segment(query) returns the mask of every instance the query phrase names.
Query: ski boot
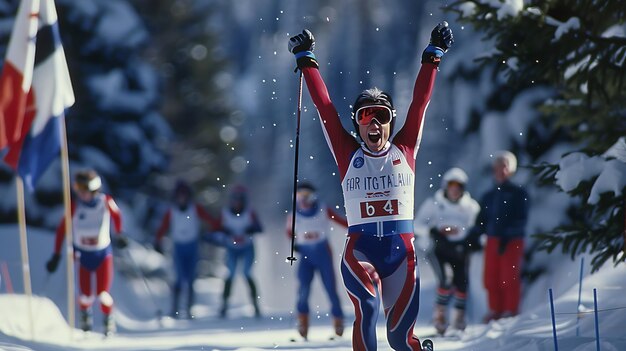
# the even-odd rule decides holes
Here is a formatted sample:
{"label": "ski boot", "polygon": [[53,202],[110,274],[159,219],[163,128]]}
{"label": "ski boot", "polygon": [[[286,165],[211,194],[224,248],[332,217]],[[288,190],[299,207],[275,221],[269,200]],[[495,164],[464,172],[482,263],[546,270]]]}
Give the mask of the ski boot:
{"label": "ski boot", "polygon": [[457,330],[462,331],[464,331],[467,325],[465,318],[465,311],[461,309],[455,309],[455,317],[452,323],[452,327]]}
{"label": "ski boot", "polygon": [[306,314],[299,314],[298,317],[298,332],[306,341],[308,336],[309,322],[308,315]]}
{"label": "ski boot", "polygon": [[226,279],[224,283],[224,288],[222,296],[222,307],[220,311],[220,317],[225,319],[227,311],[228,307],[228,300],[231,292],[232,284],[232,279]]}
{"label": "ski boot", "polygon": [[445,332],[447,328],[446,313],[446,307],[442,305],[436,304],[435,309],[433,317],[433,324],[438,334],[443,335]]}
{"label": "ski boot", "polygon": [[261,314],[259,306],[256,300],[253,300],[254,314],[255,318],[260,318],[261,316]]}
{"label": "ski boot", "polygon": [[260,318],[261,315],[260,310],[258,304],[258,297],[256,285],[253,279],[251,278],[247,278],[250,290],[250,295],[254,309],[254,314],[256,318]]}
{"label": "ski boot", "polygon": [[344,330],[344,326],[343,319],[341,318],[335,318],[334,317],[333,322],[334,331],[336,335],[341,337],[343,334]]}
{"label": "ski boot", "polygon": [[92,318],[90,312],[87,310],[80,310],[80,322],[81,330],[86,331],[84,332],[91,331],[92,329]]}
{"label": "ski boot", "polygon": [[433,342],[429,339],[427,339],[423,341],[421,346],[423,351],[433,351],[434,349]]}
{"label": "ski boot", "polygon": [[179,314],[178,307],[181,289],[179,288],[174,288],[172,292],[172,306],[170,314],[170,317],[174,319],[178,319],[180,316],[180,312]]}
{"label": "ski boot", "polygon": [[115,322],[113,318],[110,314],[108,314],[104,316],[103,325],[104,323],[104,334],[105,336],[109,336],[112,334],[116,331],[116,327]]}

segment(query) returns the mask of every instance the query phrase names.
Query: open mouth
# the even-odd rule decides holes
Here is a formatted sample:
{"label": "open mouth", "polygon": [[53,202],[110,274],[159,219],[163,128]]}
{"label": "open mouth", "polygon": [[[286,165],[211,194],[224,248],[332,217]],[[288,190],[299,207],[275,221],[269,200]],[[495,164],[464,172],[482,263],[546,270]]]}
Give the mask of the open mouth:
{"label": "open mouth", "polygon": [[381,140],[382,136],[380,131],[369,131],[368,134],[368,139],[373,143],[377,143]]}

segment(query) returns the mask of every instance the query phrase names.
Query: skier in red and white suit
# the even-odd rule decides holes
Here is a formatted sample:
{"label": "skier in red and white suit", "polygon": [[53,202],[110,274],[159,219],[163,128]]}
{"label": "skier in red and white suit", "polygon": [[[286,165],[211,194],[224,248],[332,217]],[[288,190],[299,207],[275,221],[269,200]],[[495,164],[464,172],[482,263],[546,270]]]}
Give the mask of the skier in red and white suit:
{"label": "skier in red and white suit", "polygon": [[[111,315],[114,301],[109,292],[111,287],[113,275],[113,262],[110,227],[111,221],[118,236],[113,243],[120,248],[126,247],[127,239],[120,235],[122,228],[121,212],[111,196],[100,192],[101,184],[101,179],[94,170],[77,171],[73,188],[78,198],[71,202],[71,211],[73,234],[73,244],[75,256],[78,261],[78,269],[80,294],[78,298],[81,315],[81,328],[85,331],[91,330],[92,326],[90,308],[95,299],[92,290],[92,275],[96,276],[96,295],[100,301],[101,310],[104,315],[104,333],[109,335],[114,329],[114,324]],[[65,219],[57,226],[54,253],[46,266],[48,272],[53,272],[57,269],[61,256],[61,246],[65,237]]]}
{"label": "skier in red and white suit", "polygon": [[[352,342],[354,350],[377,350],[376,324],[381,296],[387,321],[387,339],[393,350],[421,350],[420,342],[413,334],[413,327],[419,310],[419,276],[413,241],[415,159],[421,137],[423,119],[430,97],[440,59],[453,42],[451,30],[444,21],[431,32],[431,40],[422,57],[422,65],[415,84],[413,97],[404,126],[391,138],[396,115],[390,95],[376,88],[362,91],[353,106],[353,123],[362,143],[357,142],[343,127],[320,74],[313,52],[314,36],[307,30],[291,38],[287,48],[296,56],[298,67],[302,71],[313,101],[320,115],[320,121],[327,141],[339,169],[349,227],[341,267],[342,275],[349,297],[353,303],[356,317],[353,330]],[[380,287],[373,278],[374,272],[380,279]]]}

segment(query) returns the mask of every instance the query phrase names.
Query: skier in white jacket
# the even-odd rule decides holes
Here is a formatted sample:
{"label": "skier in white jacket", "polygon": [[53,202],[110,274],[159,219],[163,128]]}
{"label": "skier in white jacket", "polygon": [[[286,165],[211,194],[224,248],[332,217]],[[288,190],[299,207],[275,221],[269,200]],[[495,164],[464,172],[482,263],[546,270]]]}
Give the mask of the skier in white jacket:
{"label": "skier in white jacket", "polygon": [[[465,318],[465,311],[467,296],[469,261],[469,252],[467,242],[469,232],[480,210],[480,206],[465,189],[468,177],[462,169],[454,167],[447,171],[443,176],[441,188],[431,197],[424,201],[419,210],[416,217],[416,235],[430,236],[434,246],[429,258],[439,282],[437,293],[433,323],[438,333],[444,334],[448,326],[447,317],[447,307],[453,295],[455,300],[454,306],[456,311],[452,326],[456,330],[464,330],[466,325]],[[450,267],[452,271],[452,279],[447,279],[446,266]]]}

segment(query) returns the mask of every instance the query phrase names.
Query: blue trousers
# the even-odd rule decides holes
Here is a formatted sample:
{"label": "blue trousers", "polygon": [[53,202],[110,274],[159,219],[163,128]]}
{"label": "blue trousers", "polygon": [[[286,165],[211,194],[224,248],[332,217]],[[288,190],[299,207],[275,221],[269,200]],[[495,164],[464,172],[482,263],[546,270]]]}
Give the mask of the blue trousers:
{"label": "blue trousers", "polygon": [[311,290],[311,285],[315,272],[318,271],[322,280],[323,285],[329,298],[331,305],[331,313],[334,318],[343,318],[339,297],[337,293],[336,282],[331,248],[327,240],[322,241],[322,242],[310,245],[302,245],[298,247],[301,256],[299,262],[297,273],[299,284],[297,306],[298,314],[309,314],[309,306],[308,302]]}
{"label": "blue trousers", "polygon": [[255,252],[253,243],[243,247],[226,247],[226,265],[229,271],[227,279],[233,279],[236,273],[236,269],[239,261],[242,261],[242,271],[243,275],[247,278],[251,278],[251,270],[255,257]]}
{"label": "blue trousers", "polygon": [[[379,312],[381,297],[387,322],[387,338],[390,345],[394,350],[422,350],[419,341],[412,333],[419,309],[419,292],[420,288],[417,262],[413,242],[413,233],[408,233],[379,237],[363,234],[355,233],[349,235],[346,242],[341,268],[344,283],[355,310],[355,319],[352,338],[354,350],[367,351],[377,350],[376,325]],[[366,266],[374,267],[380,281],[375,281]]]}
{"label": "blue trousers", "polygon": [[192,290],[196,272],[196,267],[198,259],[198,245],[196,241],[193,241],[188,243],[174,243],[174,262],[176,273],[176,280],[174,285],[174,289],[180,290],[184,284],[187,284],[191,290]]}

